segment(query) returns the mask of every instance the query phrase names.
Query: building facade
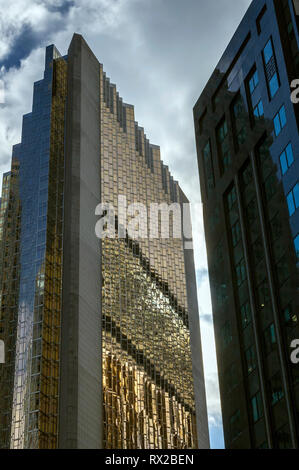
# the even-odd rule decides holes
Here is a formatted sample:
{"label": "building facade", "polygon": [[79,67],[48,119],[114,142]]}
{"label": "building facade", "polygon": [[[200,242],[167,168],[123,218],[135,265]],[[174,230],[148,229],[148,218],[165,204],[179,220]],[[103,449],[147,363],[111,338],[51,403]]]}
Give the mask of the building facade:
{"label": "building facade", "polygon": [[254,0],[248,10],[194,108],[195,127],[208,256],[209,274],[211,290],[225,440],[227,448],[298,448],[299,426],[299,365],[291,362],[292,340],[299,338],[298,319],[299,203],[299,106],[291,101],[291,82],[299,77],[298,22],[295,6],[291,0]]}
{"label": "building facade", "polygon": [[[33,111],[23,118],[22,142],[13,148],[12,170],[4,176],[0,216],[1,254],[1,280],[0,339],[4,340],[6,348],[5,364],[0,364],[0,448],[125,448],[208,448],[209,440],[193,254],[192,250],[186,250],[183,237],[134,238],[125,230],[124,237],[119,237],[118,195],[126,197],[127,204],[142,203],[147,207],[152,203],[183,204],[188,202],[182,191],[160,159],[160,148],[151,144],[134,118],[134,108],[124,103],[93,53],[80,35],[74,34],[67,56],[62,57],[53,45],[47,48],[44,79],[34,84]],[[112,204],[116,210],[112,236],[101,239],[96,236],[96,225],[103,215],[96,209],[100,203]]]}

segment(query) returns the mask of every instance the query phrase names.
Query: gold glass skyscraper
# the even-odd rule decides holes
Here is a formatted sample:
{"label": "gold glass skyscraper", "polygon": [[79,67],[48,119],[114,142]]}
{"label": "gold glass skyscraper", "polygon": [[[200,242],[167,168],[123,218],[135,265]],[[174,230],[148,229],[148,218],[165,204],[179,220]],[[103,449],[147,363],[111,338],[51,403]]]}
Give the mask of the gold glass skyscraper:
{"label": "gold glass skyscraper", "polygon": [[94,231],[99,216],[94,213],[100,202],[111,203],[117,209],[120,195],[126,198],[127,204],[184,204],[187,199],[160,159],[159,147],[150,144],[143,131],[135,121],[133,107],[124,103],[82,37],[75,34],[66,57],[61,57],[53,45],[47,48],[44,80],[35,83],[32,113],[24,116],[22,143],[14,147],[11,173],[4,175],[0,218],[1,230],[1,286],[0,337],[6,343],[6,363],[0,366],[0,446],[15,448],[207,448],[209,444],[194,265],[192,249],[186,250],[182,238],[133,238],[127,231],[123,237],[117,236],[120,217],[116,209],[115,237],[99,239]]}

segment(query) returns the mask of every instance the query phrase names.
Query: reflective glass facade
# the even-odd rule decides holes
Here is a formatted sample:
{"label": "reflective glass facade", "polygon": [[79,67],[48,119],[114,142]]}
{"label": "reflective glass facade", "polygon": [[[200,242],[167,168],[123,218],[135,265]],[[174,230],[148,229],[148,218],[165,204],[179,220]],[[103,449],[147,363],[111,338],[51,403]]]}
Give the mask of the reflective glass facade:
{"label": "reflective glass facade", "polygon": [[[290,95],[290,83],[299,74],[299,49],[298,20],[291,0],[254,0],[194,108],[195,126],[209,265],[225,438],[227,448],[298,448],[299,412],[298,365],[291,363],[291,341],[299,337],[298,316],[298,259],[296,255],[296,241],[299,230],[299,212],[296,205],[296,198],[299,173],[298,151],[299,147],[299,123],[298,106],[292,103]],[[218,131],[226,121],[227,154],[231,155],[231,166],[223,165],[223,153],[219,147]],[[207,177],[206,162],[206,143],[210,142],[210,164],[214,174]],[[213,190],[210,184],[211,178],[214,182]]]}
{"label": "reflective glass facade", "polygon": [[[127,197],[127,203],[160,203],[187,202],[180,188],[161,161],[159,147],[150,144],[143,131],[134,120],[134,107],[124,103],[81,36],[75,35],[67,57],[61,57],[53,45],[47,48],[44,79],[34,84],[33,112],[23,117],[22,141],[14,149],[11,172],[4,177],[0,217],[1,237],[1,336],[9,346],[6,365],[0,371],[0,448],[25,448],[89,447],[120,448],[193,448],[209,446],[196,293],[191,296],[190,286],[195,286],[194,266],[185,252],[183,240],[174,238],[139,239],[133,241],[130,237],[97,239],[95,232],[95,207],[101,202],[112,203],[117,208],[119,194]],[[97,255],[87,259],[89,245],[94,245]],[[88,109],[95,111],[92,126],[87,122],[91,115]],[[91,195],[93,203],[89,203],[84,191]],[[82,133],[79,147],[73,144]],[[76,137],[72,133],[71,126],[74,121]],[[93,299],[97,309],[91,311]],[[86,139],[85,127],[91,133]],[[98,170],[91,171],[93,163]],[[74,282],[79,282],[73,292]]]}
{"label": "reflective glass facade", "polygon": [[[172,239],[140,240],[138,244],[129,239],[125,241],[113,240],[102,240],[102,264],[103,280],[102,303],[103,327],[103,399],[105,407],[104,416],[104,445],[109,448],[191,448],[197,446],[192,370],[184,260],[182,240]],[[102,200],[117,206],[118,193],[126,195],[128,204],[138,201],[149,207],[149,203],[176,202],[180,197],[179,187],[172,179],[167,168],[161,165],[159,148],[150,145],[143,131],[134,120],[134,108],[124,104],[101,70],[102,147]]]}

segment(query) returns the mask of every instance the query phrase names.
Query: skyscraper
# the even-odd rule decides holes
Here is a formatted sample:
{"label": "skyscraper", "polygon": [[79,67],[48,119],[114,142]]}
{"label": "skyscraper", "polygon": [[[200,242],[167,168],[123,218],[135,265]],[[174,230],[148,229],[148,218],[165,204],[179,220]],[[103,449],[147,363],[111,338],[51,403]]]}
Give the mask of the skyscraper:
{"label": "skyscraper", "polygon": [[290,0],[254,0],[251,5],[197,102],[194,108],[195,127],[208,256],[209,274],[211,290],[226,448],[298,448],[299,426],[299,366],[291,361],[291,342],[299,337],[298,318],[299,203],[299,133],[299,106],[292,102],[290,84],[299,77],[298,20],[294,3]]}
{"label": "skyscraper", "polygon": [[[118,205],[120,194],[129,204],[187,204],[187,198],[160,159],[159,147],[152,145],[134,119],[134,108],[124,103],[93,53],[80,35],[74,34],[67,56],[62,57],[53,45],[47,48],[44,78],[34,84],[33,111],[23,118],[22,142],[13,148],[12,171],[4,175],[0,217],[1,255],[1,280],[0,339],[4,339],[6,351],[5,364],[0,364],[0,448],[207,448],[209,443],[193,253],[180,237],[133,238],[121,223]],[[101,239],[96,236],[96,224],[107,215],[98,210],[99,203],[107,203],[116,208],[112,236]],[[125,234],[117,237],[119,226]]]}

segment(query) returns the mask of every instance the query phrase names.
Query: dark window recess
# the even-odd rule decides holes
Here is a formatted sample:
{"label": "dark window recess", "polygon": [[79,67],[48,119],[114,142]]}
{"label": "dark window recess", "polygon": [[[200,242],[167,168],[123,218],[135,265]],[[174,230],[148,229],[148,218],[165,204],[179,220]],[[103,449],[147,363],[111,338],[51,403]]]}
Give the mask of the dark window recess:
{"label": "dark window recess", "polygon": [[269,393],[272,406],[273,405],[274,405],[283,398],[284,398],[284,394],[281,376],[280,372],[278,372],[270,379],[269,384]]}
{"label": "dark window recess", "polygon": [[231,343],[233,338],[232,337],[231,325],[229,321],[227,321],[223,326],[221,330],[221,335],[223,348],[225,348]]}
{"label": "dark window recess", "polygon": [[260,419],[262,418],[263,414],[263,409],[261,395],[259,391],[257,394],[253,396],[251,400],[252,412],[252,418],[254,423],[255,423]]}
{"label": "dark window recess", "polygon": [[250,324],[252,319],[251,310],[248,300],[246,303],[242,305],[240,310],[241,312],[241,316],[242,328],[244,329]]}
{"label": "dark window recess", "polygon": [[231,211],[234,207],[236,203],[237,199],[235,186],[233,186],[233,187],[230,192],[229,192],[227,196],[227,200],[228,210]]}
{"label": "dark window recess", "polygon": [[299,262],[299,233],[294,239],[294,245],[296,257],[297,263]]}
{"label": "dark window recess", "polygon": [[241,238],[241,230],[239,221],[238,221],[233,225],[232,230],[232,243],[234,247],[237,245]]}
{"label": "dark window recess", "polygon": [[243,259],[235,266],[237,282],[239,288],[246,279],[246,268],[244,259]]}
{"label": "dark window recess", "polygon": [[207,190],[208,194],[214,189],[215,183],[213,165],[211,149],[211,145],[210,140],[209,140],[203,150],[203,155],[205,171],[206,182]]}
{"label": "dark window recess", "polygon": [[241,419],[240,410],[237,410],[231,417],[229,421],[230,437],[230,439],[231,441],[237,438],[241,433]]}
{"label": "dark window recess", "polygon": [[220,165],[221,173],[224,173],[227,168],[231,165],[231,157],[229,145],[228,131],[227,122],[225,118],[226,117],[224,117],[218,126],[216,130],[217,143]]}
{"label": "dark window recess", "polygon": [[265,353],[268,354],[273,351],[276,347],[277,345],[277,341],[276,337],[275,326],[273,322],[264,332],[263,336]]}
{"label": "dark window recess", "polygon": [[162,186],[165,193],[168,193],[167,178],[167,170],[165,165],[161,162],[162,181]]}
{"label": "dark window recess", "polygon": [[260,35],[262,31],[262,23],[265,18],[265,14],[267,10],[267,8],[266,3],[263,7],[256,20],[256,23],[258,35]]}
{"label": "dark window recess", "polygon": [[204,123],[207,113],[207,109],[205,109],[205,110],[201,116],[198,121],[198,126],[199,134],[201,135],[203,131]]}
{"label": "dark window recess", "polygon": [[250,374],[256,369],[256,356],[255,347],[253,344],[252,346],[248,348],[245,352],[246,363],[247,369],[247,373]]}
{"label": "dark window recess", "polygon": [[292,448],[292,444],[290,432],[288,423],[286,424],[278,430],[275,434],[275,437],[274,442],[275,448],[282,449],[288,449]]}
{"label": "dark window recess", "polygon": [[224,376],[225,384],[226,389],[229,394],[237,385],[238,383],[238,372],[236,363],[234,363],[230,365],[226,371]]}

